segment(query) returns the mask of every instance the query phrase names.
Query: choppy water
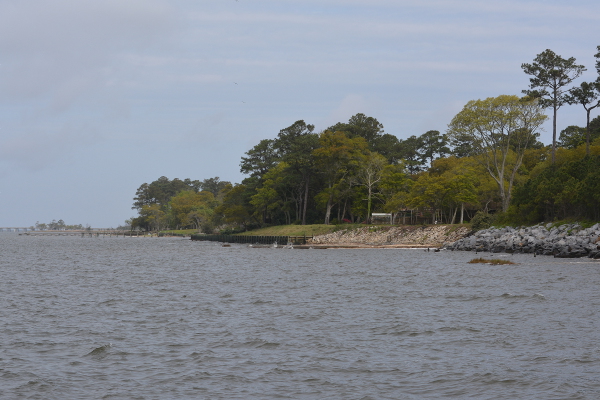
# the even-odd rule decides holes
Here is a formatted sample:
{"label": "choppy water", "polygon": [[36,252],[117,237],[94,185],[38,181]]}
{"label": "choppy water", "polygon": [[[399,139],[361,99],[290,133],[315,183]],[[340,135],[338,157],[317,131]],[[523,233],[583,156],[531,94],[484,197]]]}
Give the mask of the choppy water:
{"label": "choppy water", "polygon": [[587,260],[563,260],[546,257],[510,256],[519,265],[499,266],[466,264],[475,254],[456,252],[427,253],[421,250],[298,250],[254,249],[241,246],[226,247],[181,239],[34,237],[0,234],[0,397],[10,399],[422,399],[453,398],[496,399],[600,399],[600,326],[597,312],[600,307],[600,263]]}

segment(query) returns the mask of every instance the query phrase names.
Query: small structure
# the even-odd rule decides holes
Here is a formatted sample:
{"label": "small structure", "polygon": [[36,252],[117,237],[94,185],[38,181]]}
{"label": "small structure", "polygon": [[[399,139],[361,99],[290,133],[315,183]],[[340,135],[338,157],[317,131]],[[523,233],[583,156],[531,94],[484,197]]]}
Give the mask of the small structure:
{"label": "small structure", "polygon": [[371,222],[374,223],[386,223],[392,225],[393,223],[393,214],[391,213],[372,213],[371,216]]}

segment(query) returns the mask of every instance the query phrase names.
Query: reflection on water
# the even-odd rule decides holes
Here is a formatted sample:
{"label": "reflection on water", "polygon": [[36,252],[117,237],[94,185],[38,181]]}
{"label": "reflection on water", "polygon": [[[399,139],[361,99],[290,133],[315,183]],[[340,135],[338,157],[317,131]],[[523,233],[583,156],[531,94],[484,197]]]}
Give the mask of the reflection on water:
{"label": "reflection on water", "polygon": [[600,338],[597,311],[600,306],[600,263],[588,260],[565,260],[524,255],[507,256],[519,264],[500,266],[467,263],[475,254],[471,253],[393,249],[304,250],[232,247],[180,239],[37,237],[0,234],[0,349],[1,397],[57,399],[101,398],[322,399],[524,398],[549,399],[600,399]]}

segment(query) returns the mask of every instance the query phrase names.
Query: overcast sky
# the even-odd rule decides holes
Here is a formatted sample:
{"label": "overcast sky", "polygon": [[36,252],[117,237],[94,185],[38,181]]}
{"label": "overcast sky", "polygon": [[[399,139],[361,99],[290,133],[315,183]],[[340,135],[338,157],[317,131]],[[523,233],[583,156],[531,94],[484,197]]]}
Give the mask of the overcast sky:
{"label": "overcast sky", "polygon": [[[61,218],[68,224],[89,224],[93,227],[116,227],[135,214],[131,207],[137,187],[160,177],[202,179],[218,176],[222,179],[240,183],[239,158],[262,139],[275,137],[280,130],[301,119],[321,130],[361,112],[378,119],[389,133],[401,139],[431,130],[445,131],[449,122],[467,101],[505,94],[520,94],[530,83],[520,66],[548,48],[565,57],[574,57],[588,68],[582,79],[595,80],[594,55],[600,42],[600,3],[596,0],[520,0],[510,1],[452,0],[127,0],[0,0],[0,227],[26,226]],[[583,107],[565,106],[558,111],[558,130],[570,125],[586,125]],[[542,135],[543,143],[551,142],[551,126]]]}

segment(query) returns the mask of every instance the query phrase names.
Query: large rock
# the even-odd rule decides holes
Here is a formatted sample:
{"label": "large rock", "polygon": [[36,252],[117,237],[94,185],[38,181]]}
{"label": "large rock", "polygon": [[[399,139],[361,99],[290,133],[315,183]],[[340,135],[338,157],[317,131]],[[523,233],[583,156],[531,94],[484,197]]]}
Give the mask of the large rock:
{"label": "large rock", "polygon": [[477,232],[468,237],[462,238],[444,247],[450,250],[483,251],[517,253],[533,253],[565,258],[587,257],[600,258],[600,222],[589,228],[584,229],[578,224],[567,224],[556,226],[549,224],[530,227],[511,228],[511,227],[485,229]]}

